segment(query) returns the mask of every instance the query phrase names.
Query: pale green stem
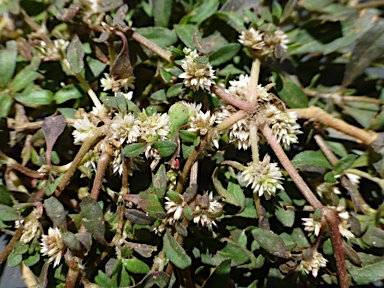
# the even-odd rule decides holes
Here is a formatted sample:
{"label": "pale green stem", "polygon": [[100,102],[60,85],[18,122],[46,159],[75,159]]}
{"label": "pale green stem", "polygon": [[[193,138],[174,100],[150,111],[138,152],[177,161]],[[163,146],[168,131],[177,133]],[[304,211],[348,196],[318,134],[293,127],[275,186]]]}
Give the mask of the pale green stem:
{"label": "pale green stem", "polygon": [[[78,73],[74,73],[74,75],[77,79],[83,86],[87,93],[91,99],[96,108],[103,114],[104,108],[102,104],[93,90],[90,86],[88,82],[84,79],[82,75]],[[71,71],[70,65],[67,59],[62,59],[62,63]]]}

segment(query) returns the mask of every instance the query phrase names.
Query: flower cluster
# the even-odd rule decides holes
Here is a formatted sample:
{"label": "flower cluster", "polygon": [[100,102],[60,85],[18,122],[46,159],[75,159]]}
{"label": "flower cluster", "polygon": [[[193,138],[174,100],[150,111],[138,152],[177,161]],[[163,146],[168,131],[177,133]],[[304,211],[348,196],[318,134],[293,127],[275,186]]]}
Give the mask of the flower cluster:
{"label": "flower cluster", "polygon": [[56,61],[61,59],[62,55],[62,51],[65,51],[69,44],[69,42],[65,40],[61,39],[56,39],[52,41],[52,45],[51,46],[47,45],[44,41],[39,41],[36,46],[37,49],[41,54],[44,58],[44,60],[53,61],[51,60]]}
{"label": "flower cluster", "polygon": [[249,163],[245,170],[240,173],[239,177],[239,181],[243,186],[247,187],[251,185],[252,191],[260,196],[264,195],[264,197],[268,200],[273,196],[275,196],[277,189],[283,189],[281,182],[282,178],[283,180],[282,174],[276,163],[271,163],[269,155],[265,155],[263,161],[256,162],[256,161]]}
{"label": "flower cluster", "polygon": [[191,103],[184,101],[180,102],[187,108],[189,121],[189,126],[188,131],[196,132],[200,135],[206,135],[208,132],[213,126],[215,122],[216,116],[209,111],[209,110],[205,112],[201,111],[202,105],[200,102],[199,104],[195,103],[196,102]]}
{"label": "flower cluster", "polygon": [[106,73],[104,73],[104,77],[100,81],[104,91],[111,90],[116,93],[120,92],[122,90],[128,91],[128,88],[134,89],[134,87],[135,87],[133,83],[136,77],[132,76],[128,77],[129,78],[116,79],[112,76]]}
{"label": "flower cluster", "polygon": [[[214,198],[212,193],[206,193],[203,195],[197,195],[195,200],[188,203],[183,195],[177,195],[177,198],[174,194],[171,201],[170,197],[166,197],[165,208],[168,215],[166,221],[169,225],[174,225],[178,221],[185,218],[185,212],[186,208],[192,209],[192,214],[190,219],[195,223],[203,227],[207,227],[210,231],[216,224],[215,222],[222,213],[223,209],[223,205]],[[159,229],[157,227],[157,232]]]}
{"label": "flower cluster", "polygon": [[303,258],[298,268],[300,270],[304,270],[306,274],[308,274],[312,273],[313,277],[317,277],[319,269],[322,268],[326,267],[328,260],[325,259],[322,254],[315,250],[315,251],[311,249],[307,249],[303,251]]}
{"label": "flower cluster", "polygon": [[[279,107],[269,102],[269,95],[266,88],[258,84],[257,94],[257,98],[260,104],[261,110],[259,114],[267,124],[271,127],[273,135],[275,136],[278,142],[288,149],[290,145],[298,141],[297,135],[301,133],[300,129],[300,125],[296,123],[297,119],[297,114],[294,112],[286,112]],[[250,145],[249,123],[250,119],[245,118],[238,121],[231,126],[226,133],[229,137],[229,142],[237,146],[238,149],[248,149]],[[228,88],[228,92],[242,100],[246,100],[248,91],[249,75],[240,75],[239,80],[230,81],[230,87]],[[222,103],[221,108],[216,114],[216,123],[218,124],[230,117],[237,111],[233,106]],[[263,135],[259,134],[259,138],[263,141],[265,140]]]}
{"label": "flower cluster", "polygon": [[199,224],[203,227],[208,227],[208,229],[212,230],[212,225],[216,226],[215,220],[222,214],[223,209],[223,205],[213,198],[213,193],[207,193],[202,196],[197,194],[196,201],[196,205],[195,209],[193,213],[193,222]]}
{"label": "flower cluster", "polygon": [[184,48],[183,51],[185,55],[185,60],[183,60],[182,65],[184,72],[178,76],[183,79],[184,85],[191,88],[194,92],[200,89],[210,90],[210,86],[214,83],[213,79],[215,79],[214,72],[211,65],[208,62],[206,57],[200,57],[197,51],[189,48]]}
{"label": "flower cluster", "polygon": [[44,235],[42,236],[41,245],[41,251],[42,255],[47,256],[49,256],[49,262],[54,262],[54,267],[58,266],[63,255],[64,251],[66,247],[62,239],[62,235],[59,229],[60,228],[52,228],[50,227],[48,231],[48,235]]}
{"label": "flower cluster", "polygon": [[[344,237],[348,239],[354,238],[356,236],[348,229],[350,228],[349,219],[349,213],[341,206],[337,206],[339,207],[329,207],[336,210],[341,220],[341,224],[340,222],[339,227],[340,234]],[[306,230],[309,234],[309,235],[313,234],[318,237],[320,231],[321,225],[321,223],[316,218],[315,220],[312,213],[309,218],[302,218],[303,223],[305,227],[304,230]]]}
{"label": "flower cluster", "polygon": [[253,28],[249,30],[243,31],[239,37],[239,42],[244,46],[252,50],[256,57],[271,57],[276,56],[276,58],[280,58],[281,54],[279,50],[285,51],[287,48],[287,44],[289,41],[287,35],[283,31],[278,29],[275,32],[267,31],[262,32]]}
{"label": "flower cluster", "polygon": [[85,140],[91,136],[93,131],[96,127],[89,119],[86,115],[82,118],[78,119],[74,122],[73,127],[76,129],[71,133],[74,137],[74,144],[82,144]]}

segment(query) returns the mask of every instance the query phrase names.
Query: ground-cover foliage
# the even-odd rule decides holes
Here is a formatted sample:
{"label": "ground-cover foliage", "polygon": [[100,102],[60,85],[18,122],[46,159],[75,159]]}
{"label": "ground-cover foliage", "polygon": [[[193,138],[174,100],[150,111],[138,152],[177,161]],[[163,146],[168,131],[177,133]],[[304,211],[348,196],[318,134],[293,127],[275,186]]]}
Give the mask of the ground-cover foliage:
{"label": "ground-cover foliage", "polygon": [[20,265],[27,287],[271,287],[278,284],[293,287],[383,285],[384,275],[383,134],[383,88],[384,24],[380,7],[383,1],[342,1],[158,0],[154,1],[92,0],[0,0],[0,230],[9,235],[9,243],[0,256],[0,261],[15,267]]}

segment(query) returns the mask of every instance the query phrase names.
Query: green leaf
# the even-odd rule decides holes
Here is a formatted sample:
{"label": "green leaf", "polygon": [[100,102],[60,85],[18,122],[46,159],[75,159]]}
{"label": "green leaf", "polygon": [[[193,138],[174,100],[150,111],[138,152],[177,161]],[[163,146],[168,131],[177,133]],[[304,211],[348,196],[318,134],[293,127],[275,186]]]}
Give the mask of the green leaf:
{"label": "green leaf", "polygon": [[0,94],[0,118],[7,117],[10,110],[12,106],[13,102],[14,101],[12,96],[7,94]]}
{"label": "green leaf", "polygon": [[212,175],[212,180],[215,188],[219,195],[223,197],[223,201],[230,204],[240,207],[242,211],[243,210],[245,205],[245,197],[242,189],[240,185],[230,182],[228,184],[228,190],[223,187],[219,179],[217,173],[218,173],[218,169],[217,167]]}
{"label": "green leaf", "polygon": [[55,102],[58,105],[70,100],[75,99],[79,99],[83,97],[82,93],[78,90],[76,86],[72,84],[70,84],[60,89],[54,94],[53,99]]}
{"label": "green leaf", "polygon": [[66,230],[67,225],[66,218],[66,212],[64,207],[60,201],[56,198],[55,197],[51,197],[45,200],[44,201],[44,207],[48,216],[52,221],[54,225],[62,229]]}
{"label": "green leaf", "polygon": [[76,251],[80,251],[81,249],[81,243],[74,233],[73,233],[69,231],[64,234],[63,235],[63,241],[66,246],[72,250]]}
{"label": "green leaf", "polygon": [[183,125],[187,124],[189,119],[188,110],[186,106],[181,103],[174,103],[169,109],[168,114],[170,119],[169,138],[170,139],[179,128]]}
{"label": "green leaf", "polygon": [[113,283],[111,279],[103,272],[100,270],[98,270],[98,274],[95,278],[95,283],[100,286],[104,288],[108,288],[113,287],[112,283]]}
{"label": "green leaf", "polygon": [[295,219],[295,214],[294,210],[290,209],[285,209],[281,207],[277,207],[275,213],[276,216],[279,221],[286,227],[292,227],[294,223]]}
{"label": "green leaf", "polygon": [[40,253],[38,252],[35,253],[29,256],[24,260],[24,264],[28,267],[29,267],[33,266],[39,262],[40,258]]}
{"label": "green leaf", "polygon": [[169,83],[172,79],[172,73],[168,72],[168,71],[161,67],[158,69],[160,73],[160,75],[162,79],[165,83]]}
{"label": "green leaf", "polygon": [[12,199],[11,194],[8,189],[4,185],[0,185],[0,204],[5,204],[3,205],[11,206],[13,202]]}
{"label": "green leaf", "polygon": [[180,130],[179,133],[180,138],[185,142],[190,143],[195,141],[197,137],[197,136],[194,132],[186,130]]}
{"label": "green leaf", "polygon": [[380,248],[384,248],[384,232],[383,230],[376,227],[370,226],[369,226],[367,230],[361,238],[362,241],[368,245],[373,247]]}
{"label": "green leaf", "polygon": [[163,48],[166,48],[174,44],[178,41],[176,33],[166,28],[160,27],[147,27],[143,28],[139,28],[134,31],[145,37],[159,46]]}
{"label": "green leaf", "polygon": [[13,253],[22,255],[28,252],[29,246],[29,245],[23,242],[19,241],[20,242],[16,242],[13,250]]}
{"label": "green leaf", "polygon": [[7,259],[7,263],[9,267],[15,267],[19,265],[22,261],[23,259],[23,255],[19,254],[15,254],[14,252],[11,252],[8,257]]}
{"label": "green leaf", "polygon": [[152,2],[153,4],[153,9],[152,11],[154,19],[154,26],[167,27],[169,23],[172,10],[172,5],[173,1],[171,0],[159,0]]}
{"label": "green leaf", "polygon": [[50,196],[54,193],[57,187],[60,183],[64,177],[65,175],[64,173],[58,177],[54,182],[50,183],[47,184],[46,188],[45,195]]}
{"label": "green leaf", "polygon": [[357,155],[351,154],[348,155],[342,158],[337,162],[333,168],[334,171],[336,175],[338,175],[342,173],[346,170],[350,168],[353,164],[357,157]]}
{"label": "green leaf", "polygon": [[211,16],[216,12],[219,6],[219,1],[217,0],[206,0],[208,1],[203,1],[201,5],[195,8],[188,16],[190,16],[189,21],[189,22],[198,24],[209,18]]}
{"label": "green leaf", "polygon": [[290,17],[293,11],[294,10],[297,3],[297,0],[289,0],[285,5],[283,10],[282,15],[280,19],[280,23],[284,22],[286,19]]}
{"label": "green leaf", "polygon": [[227,242],[226,246],[221,250],[218,251],[213,257],[208,254],[209,255],[202,255],[202,262],[206,264],[213,265],[215,266],[220,264],[223,261],[228,259],[231,261],[231,265],[232,267],[241,265],[250,261],[253,254],[249,251],[243,247],[236,243],[228,242]]}
{"label": "green leaf", "polygon": [[174,142],[165,140],[163,141],[159,141],[152,144],[152,148],[153,146],[158,152],[161,157],[168,157],[174,154],[177,148],[177,144]]}
{"label": "green leaf", "polygon": [[296,167],[301,167],[307,165],[332,169],[332,167],[324,155],[321,151],[313,151],[307,150],[295,155],[293,159],[292,160],[292,164]]}
{"label": "green leaf", "polygon": [[265,230],[260,228],[256,228],[252,230],[252,234],[254,238],[264,250],[275,256],[285,259],[289,258],[291,254],[289,250],[280,236],[272,232],[273,231]]}
{"label": "green leaf", "polygon": [[163,206],[160,202],[158,197],[157,194],[155,194],[153,190],[149,190],[142,192],[138,195],[129,194],[124,197],[126,200],[131,201],[150,216],[150,217],[157,218],[159,217],[159,214],[164,214],[164,210]]}
{"label": "green leaf", "polygon": [[220,263],[215,269],[204,284],[203,287],[206,288],[227,287],[225,286],[229,283],[230,277],[231,265],[231,261],[232,260],[228,259]]}
{"label": "green leaf", "polygon": [[188,47],[192,49],[195,49],[193,42],[192,34],[193,35],[198,32],[198,30],[196,25],[188,24],[175,24],[174,27],[175,30],[177,35],[184,44]]}
{"label": "green leaf", "polygon": [[87,56],[86,59],[89,69],[91,73],[94,78],[98,78],[105,69],[107,65],[108,64],[104,63],[97,59]]}
{"label": "green leaf", "polygon": [[367,285],[372,284],[372,282],[378,281],[382,281],[384,278],[384,260],[382,260],[372,264],[364,265],[364,267],[360,268],[355,267],[354,265],[352,269],[349,269],[349,272],[356,283],[358,285]]}
{"label": "green leaf", "polygon": [[130,272],[138,274],[146,274],[150,272],[150,268],[147,264],[140,260],[136,258],[133,258],[129,259],[124,259],[123,262],[124,267]]}
{"label": "green leaf", "polygon": [[12,40],[13,41],[7,41],[6,43],[6,47],[7,48],[0,50],[0,90],[4,89],[8,84],[12,78],[14,74],[16,66],[16,62],[18,51],[18,49],[17,42]]}
{"label": "green leaf", "polygon": [[349,61],[346,66],[345,71],[344,78],[342,82],[342,87],[346,87],[358,76],[363,73],[366,68],[375,60],[384,56],[384,53],[382,48],[384,45],[384,23],[379,21],[369,29],[369,33],[364,33],[356,42],[354,46],[352,54]]}
{"label": "green leaf", "polygon": [[1,210],[0,217],[0,221],[14,221],[19,219],[19,215],[18,214],[12,207],[1,204],[0,205],[0,212]]}
{"label": "green leaf", "polygon": [[131,284],[131,278],[124,266],[122,266],[121,269],[121,273],[119,287],[129,287]]}
{"label": "green leaf", "polygon": [[307,95],[303,92],[301,88],[298,86],[292,81],[287,78],[279,76],[276,81],[277,85],[277,87],[276,88],[280,97],[285,103],[288,106],[292,108],[304,108],[308,107],[308,99]]}
{"label": "green leaf", "polygon": [[164,250],[166,255],[173,264],[177,267],[181,269],[185,269],[189,267],[190,266],[192,262],[191,258],[187,255],[185,251],[176,240],[170,233],[169,231],[166,231],[165,236],[164,234],[163,240]]}
{"label": "green leaf", "polygon": [[146,144],[144,143],[133,143],[125,146],[122,151],[124,157],[131,158],[137,157],[138,156],[145,151]]}
{"label": "green leaf", "polygon": [[53,92],[49,90],[45,90],[38,88],[36,89],[27,89],[29,90],[22,93],[16,94],[15,99],[16,100],[24,105],[28,107],[35,108],[36,108],[43,105],[50,105],[53,101]]}
{"label": "green leaf", "polygon": [[10,85],[11,88],[13,93],[14,93],[18,92],[22,90],[32,83],[40,76],[40,73],[36,72],[34,67],[31,65],[29,65],[25,67],[19,72],[18,72],[14,79],[12,81]]}
{"label": "green leaf", "polygon": [[82,44],[78,36],[76,35],[75,35],[72,40],[67,49],[67,59],[70,65],[70,67],[73,73],[77,74],[81,73],[84,68],[84,49]]}
{"label": "green leaf", "polygon": [[155,188],[158,198],[161,199],[164,197],[166,190],[167,184],[167,180],[166,169],[164,164],[161,164],[157,172],[152,176],[152,180],[154,188]]}
{"label": "green leaf", "polygon": [[107,244],[107,243],[104,237],[106,229],[104,221],[103,212],[98,203],[91,197],[87,196],[82,201],[80,205],[81,209],[82,223],[86,228],[92,235],[96,240],[103,244]]}
{"label": "green leaf", "polygon": [[227,62],[228,61],[233,59],[233,57],[237,55],[240,50],[242,46],[240,44],[236,43],[231,43],[224,46],[223,46],[217,50],[210,53],[209,57],[209,61],[212,66],[217,66]]}
{"label": "green leaf", "polygon": [[166,101],[167,99],[167,97],[164,89],[159,89],[161,90],[158,90],[152,94],[151,94],[150,98],[154,100],[161,101]]}
{"label": "green leaf", "polygon": [[175,97],[181,94],[182,91],[184,90],[183,83],[178,83],[173,85],[167,90],[166,95],[166,97],[170,98]]}

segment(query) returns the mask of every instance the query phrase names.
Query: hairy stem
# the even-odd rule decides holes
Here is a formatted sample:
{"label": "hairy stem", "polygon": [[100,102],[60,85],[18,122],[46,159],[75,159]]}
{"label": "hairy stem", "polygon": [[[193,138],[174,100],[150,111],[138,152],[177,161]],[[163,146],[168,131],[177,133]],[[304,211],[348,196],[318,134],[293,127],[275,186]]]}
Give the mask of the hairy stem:
{"label": "hairy stem", "polygon": [[248,115],[247,113],[241,110],[238,111],[229,117],[225,119],[224,120],[224,121],[220,123],[215,127],[218,132],[224,131],[225,130],[229,128],[234,124],[243,119]]}
{"label": "hairy stem", "polygon": [[314,195],[311,190],[302,178],[293,165],[272,133],[272,130],[265,124],[259,126],[261,131],[274,151],[280,162],[285,169],[288,173],[293,181],[306,199],[315,209],[320,209],[324,207],[319,200]]}

